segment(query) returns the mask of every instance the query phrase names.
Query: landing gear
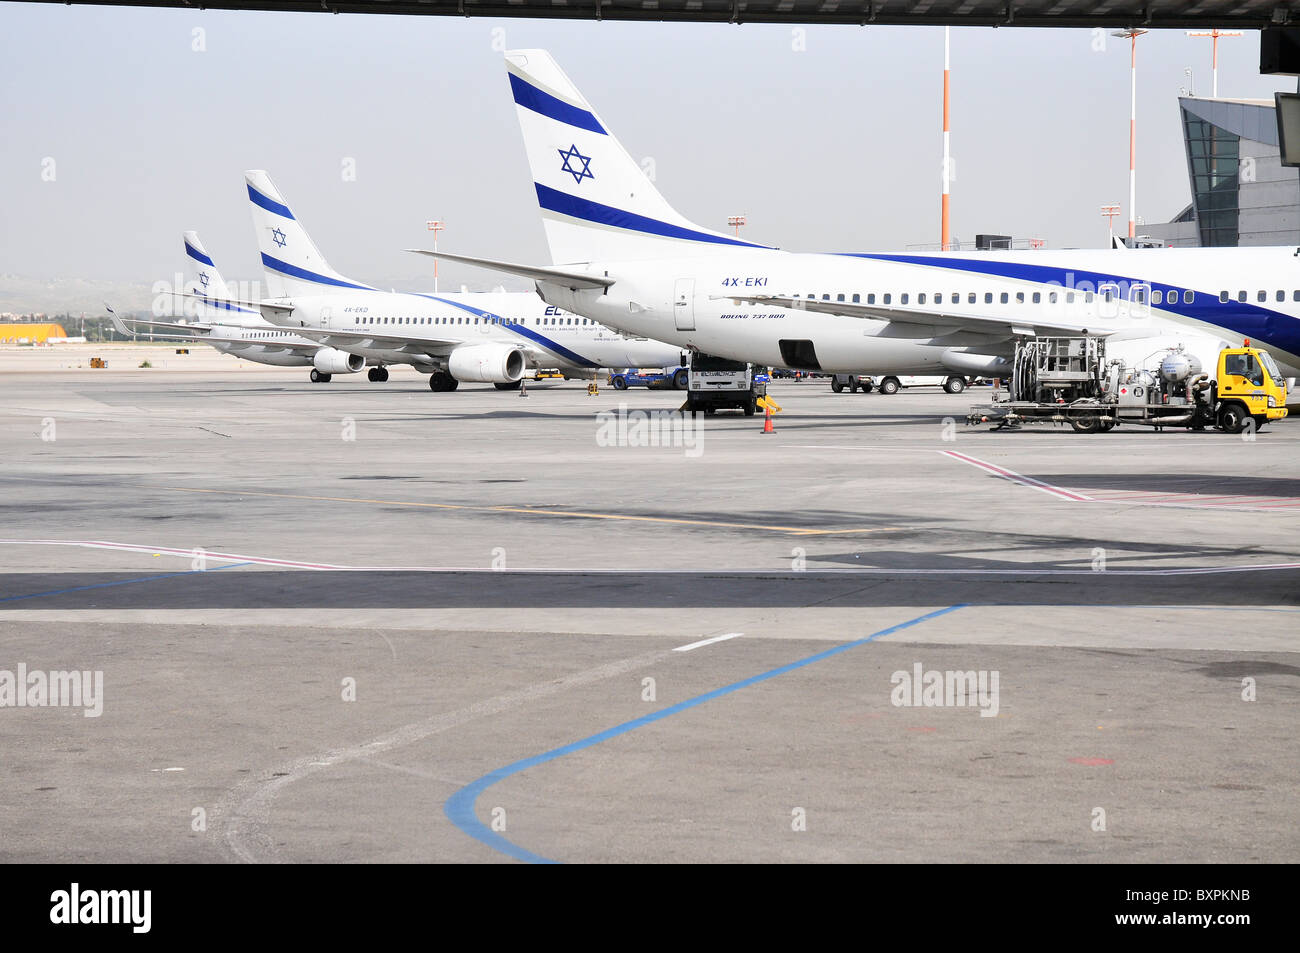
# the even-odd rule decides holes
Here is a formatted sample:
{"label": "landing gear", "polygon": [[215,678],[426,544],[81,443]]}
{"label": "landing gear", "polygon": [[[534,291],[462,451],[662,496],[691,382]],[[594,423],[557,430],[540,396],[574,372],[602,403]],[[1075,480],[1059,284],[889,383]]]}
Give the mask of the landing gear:
{"label": "landing gear", "polygon": [[378,383],[386,382],[389,378],[389,373],[386,367],[381,366],[371,367],[368,371],[368,381]]}
{"label": "landing gear", "polygon": [[459,383],[452,375],[445,371],[436,371],[430,375],[429,382],[430,389],[435,392],[447,392],[456,390]]}
{"label": "landing gear", "polygon": [[314,383],[329,383],[332,379],[332,374],[322,373],[313,367],[310,373],[310,380]]}
{"label": "landing gear", "polygon": [[521,379],[513,382],[499,383],[495,383],[494,386],[497,390],[508,391],[515,390],[519,390],[522,384],[522,377]]}

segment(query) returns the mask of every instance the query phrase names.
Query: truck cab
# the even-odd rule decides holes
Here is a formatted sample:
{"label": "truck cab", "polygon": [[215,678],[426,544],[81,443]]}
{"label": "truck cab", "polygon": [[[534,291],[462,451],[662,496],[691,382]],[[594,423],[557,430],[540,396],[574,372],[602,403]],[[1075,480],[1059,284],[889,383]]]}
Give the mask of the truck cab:
{"label": "truck cab", "polygon": [[694,353],[689,356],[687,368],[689,376],[688,391],[685,409],[688,413],[713,414],[717,409],[739,408],[748,417],[756,412],[758,399],[766,395],[768,376],[762,367],[702,353]]}
{"label": "truck cab", "polygon": [[1285,380],[1268,351],[1251,347],[1248,340],[1243,347],[1224,349],[1219,356],[1214,391],[1216,418],[1219,428],[1228,432],[1239,433],[1248,427],[1251,419],[1257,429],[1272,420],[1286,418],[1287,389]]}

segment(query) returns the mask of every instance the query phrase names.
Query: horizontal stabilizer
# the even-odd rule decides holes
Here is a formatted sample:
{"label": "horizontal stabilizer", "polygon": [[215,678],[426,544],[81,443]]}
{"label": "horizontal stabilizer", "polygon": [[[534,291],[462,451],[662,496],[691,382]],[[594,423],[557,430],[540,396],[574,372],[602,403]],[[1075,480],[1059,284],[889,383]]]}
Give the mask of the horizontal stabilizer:
{"label": "horizontal stabilizer", "polygon": [[606,288],[614,284],[616,279],[577,272],[572,272],[547,266],[534,266],[432,251],[421,249],[406,249],[408,251],[444,260],[467,264],[535,280],[561,284],[575,290],[580,289]]}
{"label": "horizontal stabilizer", "polygon": [[288,315],[294,311],[294,306],[290,304],[280,304],[262,301],[248,301],[225,298],[215,298],[202,295],[179,292],[170,292],[174,296],[188,298],[203,302],[227,305],[258,311],[270,311],[277,314]]}

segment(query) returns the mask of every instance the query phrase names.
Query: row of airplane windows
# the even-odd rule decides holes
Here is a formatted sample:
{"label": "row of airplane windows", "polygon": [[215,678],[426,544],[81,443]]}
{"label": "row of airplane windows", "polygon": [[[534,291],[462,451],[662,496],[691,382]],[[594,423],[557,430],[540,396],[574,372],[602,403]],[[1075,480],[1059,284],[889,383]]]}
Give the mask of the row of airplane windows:
{"label": "row of airplane windows", "polygon": [[[480,324],[480,317],[458,317],[424,318],[416,317],[380,317],[366,316],[357,319],[360,324],[380,325],[387,324]],[[598,322],[585,318],[559,317],[534,318],[531,323],[538,325],[570,325],[595,326]],[[519,320],[500,317],[486,317],[481,319],[484,324],[515,325],[525,325],[530,323],[527,319]]]}
{"label": "row of airplane windows", "polygon": [[[1149,291],[1151,305],[1176,304],[1180,298],[1180,290],[1172,289],[1167,292],[1149,289],[1145,286],[1136,285],[1131,287],[1130,298],[1136,304],[1146,304]],[[1016,303],[1043,303],[1043,292],[1015,292],[1014,297]],[[1100,293],[1103,300],[1109,302],[1123,297],[1118,286],[1102,286]],[[1196,303],[1197,293],[1191,290],[1181,290],[1181,302],[1186,304]],[[946,295],[948,304],[962,304],[961,292]],[[1236,301],[1245,303],[1249,300],[1250,292],[1241,289],[1235,295]],[[1269,301],[1270,293],[1266,290],[1257,290],[1256,301],[1263,303]],[[1225,289],[1219,293],[1219,302],[1228,303],[1235,296]],[[1284,302],[1288,299],[1286,290],[1275,290],[1274,297],[1275,302]],[[895,296],[891,293],[881,293],[880,304],[891,305]],[[916,305],[926,305],[929,297],[926,293],[915,293]],[[932,293],[933,305],[944,305],[945,293]],[[1056,304],[1059,300],[1058,291],[1046,293],[1047,304]],[[971,292],[966,295],[966,304],[978,304],[979,293]],[[898,294],[898,304],[905,305],[910,304],[910,294],[905,292]],[[865,296],[865,304],[872,305],[877,304],[877,294],[868,292]],[[1011,293],[1002,292],[997,295],[1001,304],[1011,303]],[[994,292],[983,292],[983,304],[994,304]],[[1076,291],[1066,291],[1065,304],[1073,304],[1076,300]],[[1095,296],[1094,291],[1082,292],[1085,303],[1093,303]],[[863,294],[851,294],[851,303],[863,303]],[[834,295],[835,302],[845,302],[848,298],[844,292]],[[1291,297],[1292,302],[1300,302],[1300,290],[1292,290]],[[832,295],[824,292],[820,300],[831,301]],[[805,298],[815,300],[818,296],[810,293]]]}
{"label": "row of airplane windows", "polygon": [[[1048,304],[1056,304],[1060,300],[1058,291],[1044,294],[1040,292],[1015,292],[1014,302],[1042,304],[1045,296]],[[1121,297],[1118,286],[1103,286],[1100,292],[1102,299],[1109,302]],[[1134,287],[1132,300],[1137,303],[1146,303],[1146,288]],[[1151,292],[1151,303],[1156,304],[1166,303],[1165,292],[1156,290]],[[931,296],[926,293],[915,293],[915,300],[917,305],[924,305],[930,302]],[[1195,302],[1196,292],[1186,290],[1181,293],[1183,302],[1189,304]],[[962,304],[962,293],[952,293],[946,296],[948,304]],[[894,293],[881,293],[880,303],[886,305],[893,304]],[[933,293],[932,300],[933,305],[945,304],[945,293]],[[1179,293],[1176,289],[1167,292],[1167,303],[1178,303]],[[911,295],[905,292],[898,294],[898,303],[905,306],[911,302]],[[1011,293],[1001,291],[998,295],[999,302],[1003,304],[1011,303]],[[966,295],[966,304],[978,304],[979,293],[971,292]],[[1075,304],[1077,292],[1067,291],[1065,295],[1065,304]],[[865,304],[872,305],[877,304],[877,294],[868,292],[865,296]],[[994,304],[994,292],[983,292],[983,304]],[[1092,303],[1096,297],[1093,291],[1082,292],[1084,303]],[[863,294],[852,294],[850,303],[863,303]],[[842,303],[849,299],[846,294],[840,293],[832,299]],[[821,294],[821,300],[832,301],[831,294]],[[808,299],[817,299],[817,294],[807,294]],[[1300,302],[1300,291],[1296,291],[1296,300]],[[794,298],[802,297],[795,293]]]}

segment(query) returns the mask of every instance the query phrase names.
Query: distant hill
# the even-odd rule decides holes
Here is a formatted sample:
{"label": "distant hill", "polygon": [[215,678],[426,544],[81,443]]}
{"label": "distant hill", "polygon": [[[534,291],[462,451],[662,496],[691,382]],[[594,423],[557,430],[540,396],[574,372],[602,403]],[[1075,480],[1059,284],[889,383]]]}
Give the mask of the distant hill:
{"label": "distant hill", "polygon": [[[43,313],[48,315],[68,313],[79,317],[83,312],[88,318],[103,314],[105,301],[119,312],[147,312],[152,308],[154,282],[158,280],[175,281],[175,275],[135,281],[120,281],[74,278],[38,278],[5,274],[0,276],[0,313],[26,314]],[[373,282],[375,287],[403,291],[432,291],[432,277],[390,278]],[[510,291],[532,291],[531,284],[506,277],[497,280],[485,275],[485,279],[468,284],[470,291],[489,291],[503,286]],[[444,291],[460,291],[461,282],[443,281],[440,289]],[[249,287],[242,282],[235,287]]]}

